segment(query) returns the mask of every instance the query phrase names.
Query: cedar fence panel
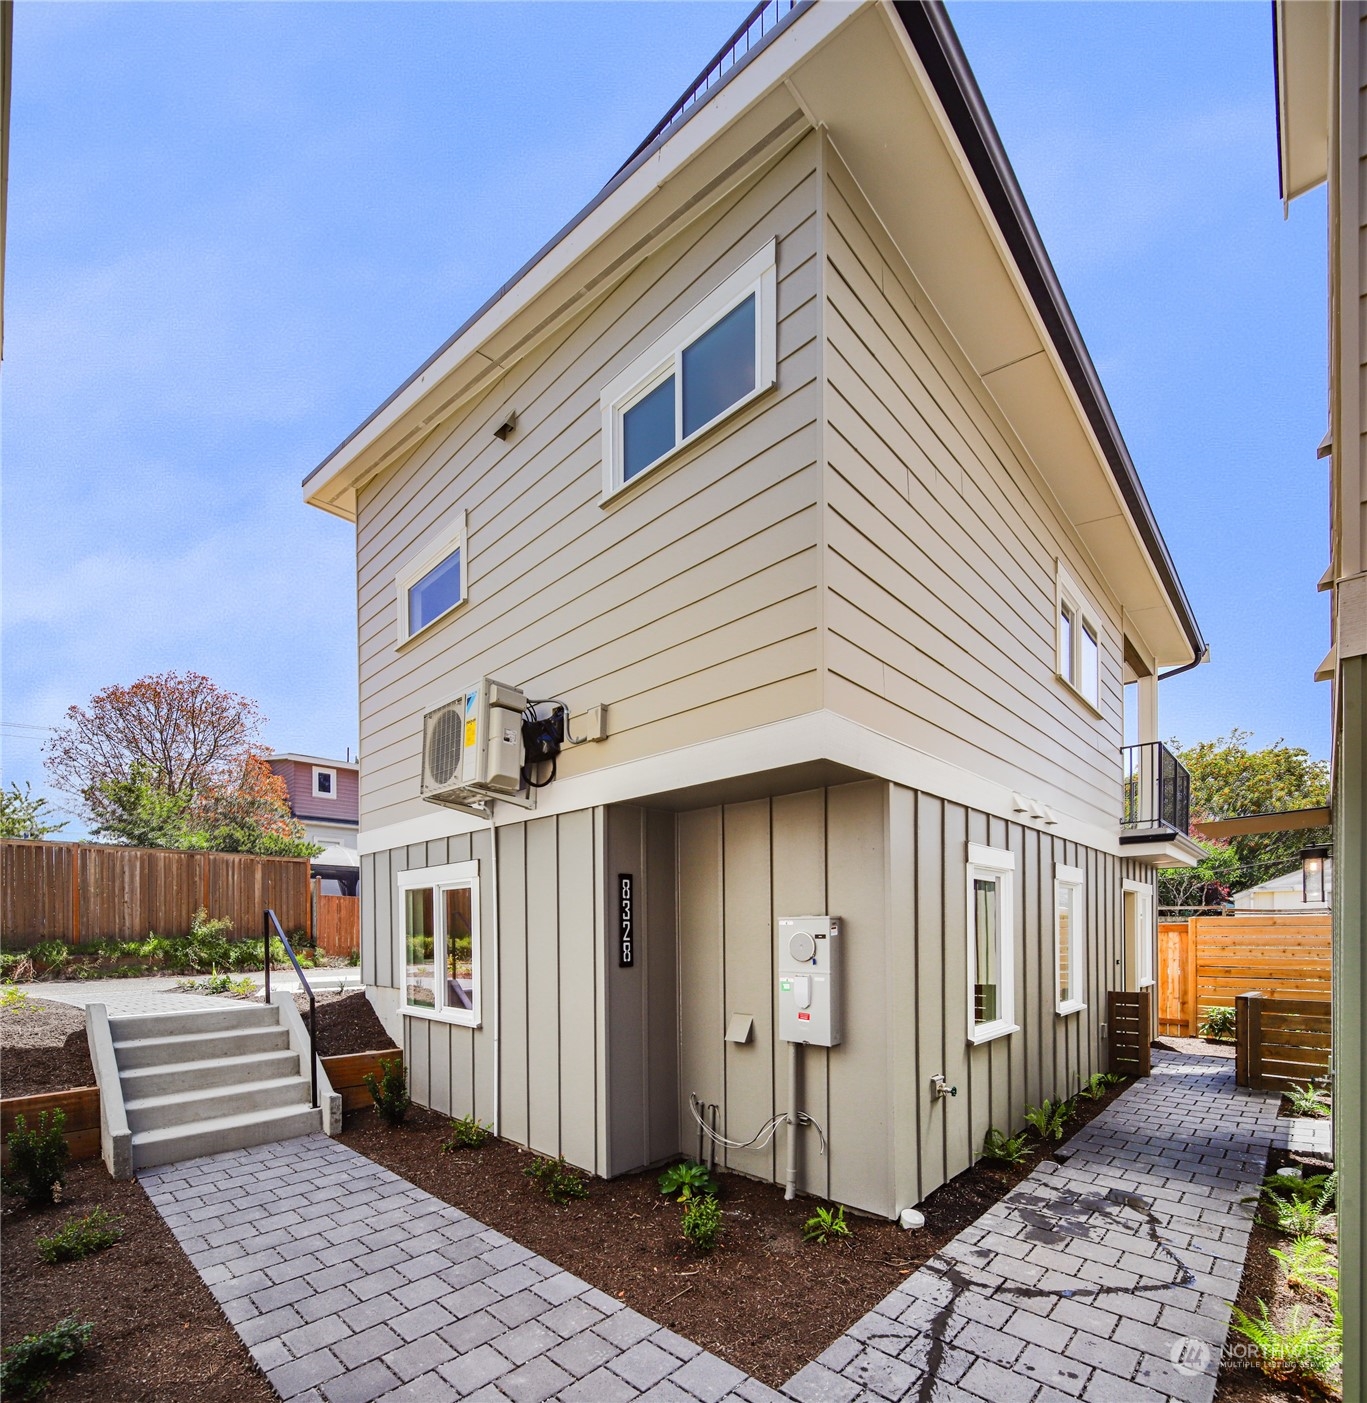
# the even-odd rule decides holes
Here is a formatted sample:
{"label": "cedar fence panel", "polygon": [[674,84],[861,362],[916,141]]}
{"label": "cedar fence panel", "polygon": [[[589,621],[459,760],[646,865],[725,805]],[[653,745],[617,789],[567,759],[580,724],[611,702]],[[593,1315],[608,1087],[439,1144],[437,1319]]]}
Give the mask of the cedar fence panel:
{"label": "cedar fence panel", "polygon": [[1152,990],[1146,989],[1137,992],[1107,991],[1106,1008],[1108,1030],[1109,1070],[1113,1073],[1134,1077],[1150,1075],[1151,1065]]}
{"label": "cedar fence panel", "polygon": [[315,897],[316,909],[314,934],[317,948],[327,954],[344,958],[360,949],[360,897],[317,893]]}
{"label": "cedar fence panel", "polygon": [[1303,1085],[1327,1075],[1332,1049],[1332,1026],[1331,1005],[1328,1000],[1271,999],[1253,991],[1236,997],[1236,1083],[1256,1089],[1280,1090]]}
{"label": "cedar fence panel", "polygon": [[135,849],[108,845],[3,839],[0,846],[0,939],[8,949],[50,939],[78,944],[106,938],[141,939],[151,932],[172,936],[186,934],[195,910],[205,907],[210,917],[231,919],[235,938],[260,939],[263,909],[273,907],[286,931],[312,930],[309,859],[234,854]]}
{"label": "cedar fence panel", "polygon": [[[1160,1034],[1196,1037],[1207,1009],[1218,1006],[1235,1007],[1238,997],[1255,990],[1266,997],[1330,1001],[1332,990],[1332,919],[1329,913],[1263,912],[1248,915],[1195,917],[1184,923],[1162,923],[1159,928],[1159,958],[1158,967]],[[1185,925],[1186,939],[1178,936]]]}

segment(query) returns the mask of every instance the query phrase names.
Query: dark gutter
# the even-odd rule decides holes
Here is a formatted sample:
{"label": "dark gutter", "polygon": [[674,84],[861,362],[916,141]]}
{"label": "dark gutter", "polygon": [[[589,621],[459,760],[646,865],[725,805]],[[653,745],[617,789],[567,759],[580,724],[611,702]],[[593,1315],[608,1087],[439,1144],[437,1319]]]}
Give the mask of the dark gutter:
{"label": "dark gutter", "polygon": [[1277,40],[1278,23],[1277,10],[1278,0],[1271,0],[1273,65],[1274,87],[1274,113],[1276,125],[1276,145],[1278,169],[1279,195],[1284,202],[1287,198],[1286,191],[1286,177],[1283,163],[1281,117],[1281,80],[1279,46]]}
{"label": "dark gutter", "polygon": [[941,0],[895,0],[895,9],[927,73],[1049,333],[1166,592],[1179,615],[1196,663],[1207,647],[1095,369],[980,90]]}

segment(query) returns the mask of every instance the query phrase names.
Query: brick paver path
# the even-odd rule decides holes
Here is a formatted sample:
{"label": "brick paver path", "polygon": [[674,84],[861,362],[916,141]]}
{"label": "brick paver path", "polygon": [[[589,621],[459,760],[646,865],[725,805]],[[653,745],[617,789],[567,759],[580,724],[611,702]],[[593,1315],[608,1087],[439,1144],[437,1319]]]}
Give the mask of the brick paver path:
{"label": "brick paver path", "polygon": [[1236,1090],[1229,1061],[1159,1052],[1151,1078],[1130,1088],[1069,1143],[1067,1163],[1042,1165],[777,1392],[337,1142],[313,1136],[143,1172],[143,1184],[277,1390],[290,1403],[443,1403],[447,1400],[610,1403],[646,1398],[656,1403],[914,1403],[1209,1402],[1251,1224],[1251,1208],[1239,1200],[1256,1189],[1274,1135],[1278,1097]]}
{"label": "brick paver path", "polygon": [[36,999],[60,1002],[84,1009],[90,1003],[105,1003],[110,1017],[202,1010],[212,1007],[242,1007],[241,1001],[233,998],[182,991],[177,987],[181,981],[206,977],[185,975],[130,978],[35,982],[23,984],[24,992]]}

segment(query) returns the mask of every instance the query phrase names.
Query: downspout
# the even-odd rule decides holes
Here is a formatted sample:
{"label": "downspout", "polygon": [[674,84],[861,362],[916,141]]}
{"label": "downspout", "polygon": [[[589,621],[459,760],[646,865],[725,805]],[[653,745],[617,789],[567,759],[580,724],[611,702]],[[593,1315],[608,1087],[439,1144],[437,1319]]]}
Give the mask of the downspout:
{"label": "downspout", "polygon": [[1210,647],[1207,643],[1200,653],[1190,662],[1157,675],[1157,681],[1163,681],[1189,671],[1209,661],[1210,657]]}
{"label": "downspout", "polygon": [[788,1043],[789,1051],[789,1079],[790,1105],[787,1117],[786,1171],[785,1178],[785,1201],[791,1201],[796,1197],[797,1175],[797,1134],[799,1115],[798,1108],[799,1042],[793,1041]]}
{"label": "downspout", "polygon": [[493,910],[495,934],[495,959],[491,962],[494,971],[491,1026],[493,1057],[493,1098],[492,1119],[493,1133],[497,1138],[501,1132],[501,1060],[500,1056],[501,952],[501,928],[498,879],[497,834],[491,806],[489,817],[489,827],[491,842],[491,878],[493,889]]}

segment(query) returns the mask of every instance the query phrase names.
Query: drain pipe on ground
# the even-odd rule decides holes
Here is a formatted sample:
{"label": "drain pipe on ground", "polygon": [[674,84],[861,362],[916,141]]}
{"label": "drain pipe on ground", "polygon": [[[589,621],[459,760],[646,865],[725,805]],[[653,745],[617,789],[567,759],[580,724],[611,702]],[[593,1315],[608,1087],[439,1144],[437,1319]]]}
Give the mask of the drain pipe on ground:
{"label": "drain pipe on ground", "polygon": [[785,1201],[791,1201],[796,1197],[797,1174],[797,1131],[799,1120],[798,1106],[799,1102],[798,1080],[799,1070],[799,1043],[789,1042],[789,1079],[790,1105],[787,1117],[787,1160],[785,1186]]}

